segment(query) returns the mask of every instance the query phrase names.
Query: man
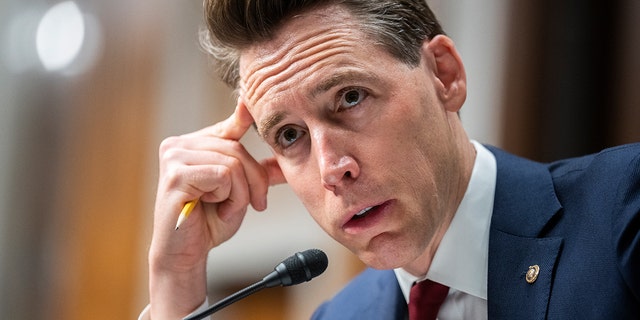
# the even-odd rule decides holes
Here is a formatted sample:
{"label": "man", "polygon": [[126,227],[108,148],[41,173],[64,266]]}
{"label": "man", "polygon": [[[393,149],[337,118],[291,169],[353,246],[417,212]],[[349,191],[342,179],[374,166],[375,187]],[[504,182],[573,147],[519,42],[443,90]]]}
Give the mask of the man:
{"label": "man", "polygon": [[[208,32],[205,44],[218,63],[222,79],[238,91],[237,108],[227,120],[193,133],[164,140],[160,148],[160,175],[155,211],[154,232],[149,254],[151,300],[148,313],[152,319],[177,319],[206,306],[206,261],[208,251],[234,236],[250,203],[256,210],[265,210],[268,186],[288,182],[317,223],[329,234],[371,267],[313,314],[316,319],[405,319],[413,283],[438,282],[444,288],[445,302],[436,311],[440,319],[541,319],[594,318],[637,319],[640,315],[640,148],[635,144],[607,150],[596,155],[545,165],[524,160],[469,140],[457,114],[466,98],[466,76],[459,54],[423,0],[405,1],[227,1],[205,1]],[[258,162],[237,142],[253,124],[273,152],[274,157]],[[173,230],[182,205],[195,198],[201,201],[178,231]]]}

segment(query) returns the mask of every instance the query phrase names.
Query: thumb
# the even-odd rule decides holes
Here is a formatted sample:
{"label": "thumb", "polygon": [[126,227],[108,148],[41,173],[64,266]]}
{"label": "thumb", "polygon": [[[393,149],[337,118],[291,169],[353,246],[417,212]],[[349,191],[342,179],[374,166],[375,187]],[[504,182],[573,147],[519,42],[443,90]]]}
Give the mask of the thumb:
{"label": "thumb", "polygon": [[253,118],[243,103],[239,101],[235,109],[233,114],[226,119],[210,127],[203,129],[206,134],[225,139],[234,140],[240,140],[254,122]]}

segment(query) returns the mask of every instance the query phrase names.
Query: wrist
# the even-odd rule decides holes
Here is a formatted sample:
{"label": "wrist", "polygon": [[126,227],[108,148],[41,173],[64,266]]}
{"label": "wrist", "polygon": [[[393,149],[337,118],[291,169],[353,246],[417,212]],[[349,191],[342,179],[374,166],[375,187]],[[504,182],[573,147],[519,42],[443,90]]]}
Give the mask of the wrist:
{"label": "wrist", "polygon": [[184,317],[200,306],[206,298],[206,259],[200,263],[189,268],[185,266],[181,266],[177,268],[167,268],[150,258],[149,265],[150,312],[151,318],[155,320],[164,319],[175,319]]}

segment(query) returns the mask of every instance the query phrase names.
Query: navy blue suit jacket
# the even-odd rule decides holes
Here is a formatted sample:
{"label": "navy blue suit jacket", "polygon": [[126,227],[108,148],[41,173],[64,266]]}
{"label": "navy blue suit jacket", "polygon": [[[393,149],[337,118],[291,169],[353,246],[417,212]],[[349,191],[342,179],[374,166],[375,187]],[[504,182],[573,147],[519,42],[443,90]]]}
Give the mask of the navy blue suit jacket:
{"label": "navy blue suit jacket", "polygon": [[[537,163],[514,156],[493,147],[488,147],[497,159],[497,180],[489,243],[488,312],[489,319],[640,319],[640,143],[605,150],[597,154],[545,164]],[[393,271],[367,269],[333,298],[320,306],[312,319],[406,319],[407,308]],[[537,280],[530,285],[525,279],[526,273],[531,265],[538,265],[540,270]]]}

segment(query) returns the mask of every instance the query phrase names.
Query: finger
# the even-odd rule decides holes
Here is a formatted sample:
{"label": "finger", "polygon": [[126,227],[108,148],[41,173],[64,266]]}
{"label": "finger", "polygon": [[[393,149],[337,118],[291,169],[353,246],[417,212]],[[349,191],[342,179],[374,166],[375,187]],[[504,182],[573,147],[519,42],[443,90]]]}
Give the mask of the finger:
{"label": "finger", "polygon": [[198,213],[196,209],[194,217],[185,221],[184,227],[189,229],[189,226],[198,225],[196,218],[203,213],[201,217],[211,221],[220,221],[231,230],[237,230],[237,224],[241,221],[249,203],[249,187],[241,164],[236,158],[226,157],[225,164],[184,166],[175,169],[175,183],[181,186],[181,194],[193,195],[200,200],[201,208],[206,212]]}
{"label": "finger", "polygon": [[266,209],[266,198],[269,186],[268,175],[266,171],[250,153],[246,150],[242,144],[237,141],[230,140],[213,137],[206,137],[194,135],[177,137],[163,144],[165,145],[161,153],[161,168],[167,172],[169,167],[179,167],[183,165],[229,164],[236,160],[242,164],[241,169],[245,171],[242,177],[249,186],[249,192],[252,206],[259,211]]}
{"label": "finger", "polygon": [[227,214],[220,214],[219,204],[213,204],[203,203],[204,208],[210,207],[214,207],[210,209],[217,212],[217,214],[207,214],[206,217],[207,222],[214,246],[214,247],[230,239],[237,231],[239,229],[247,211],[245,206],[243,210],[236,212],[227,212]]}
{"label": "finger", "polygon": [[271,186],[279,184],[283,184],[287,182],[281,169],[275,158],[268,158],[261,161],[261,165],[264,169],[268,177],[268,182],[269,186]]}
{"label": "finger", "polygon": [[218,210],[218,215],[222,221],[229,222],[232,217],[238,214],[244,214],[248,205],[249,205],[251,197],[250,187],[241,163],[237,159],[234,163],[224,168],[226,169],[226,173],[230,178],[230,187],[228,195],[223,201],[219,203]]}
{"label": "finger", "polygon": [[200,198],[203,202],[214,203],[219,203],[224,201],[230,196],[234,184],[233,179],[237,179],[238,174],[234,174],[232,169],[225,165],[200,165],[196,166],[190,166],[183,176],[189,180],[184,183],[189,188],[185,192],[196,194],[196,198]]}
{"label": "finger", "polygon": [[213,165],[195,165],[182,167],[182,172],[177,172],[176,175],[187,181],[177,183],[187,187],[186,193],[190,193],[197,194],[200,199],[206,203],[218,203],[218,214],[221,220],[228,222],[231,217],[237,214],[245,212],[247,207],[250,203],[257,210],[262,210],[266,209],[266,191],[260,193],[259,190],[268,188],[266,176],[260,179],[262,186],[251,186],[249,183],[250,180],[241,161],[236,158],[214,154],[213,156],[217,158],[217,164]]}
{"label": "finger", "polygon": [[168,165],[184,165],[188,166],[193,165],[215,164],[219,163],[224,164],[227,160],[225,158],[229,157],[239,159],[245,166],[259,166],[258,162],[244,147],[239,141],[227,140],[216,138],[202,138],[200,139],[190,139],[190,141],[182,142],[181,145],[166,150],[162,153],[160,158],[161,164]]}

